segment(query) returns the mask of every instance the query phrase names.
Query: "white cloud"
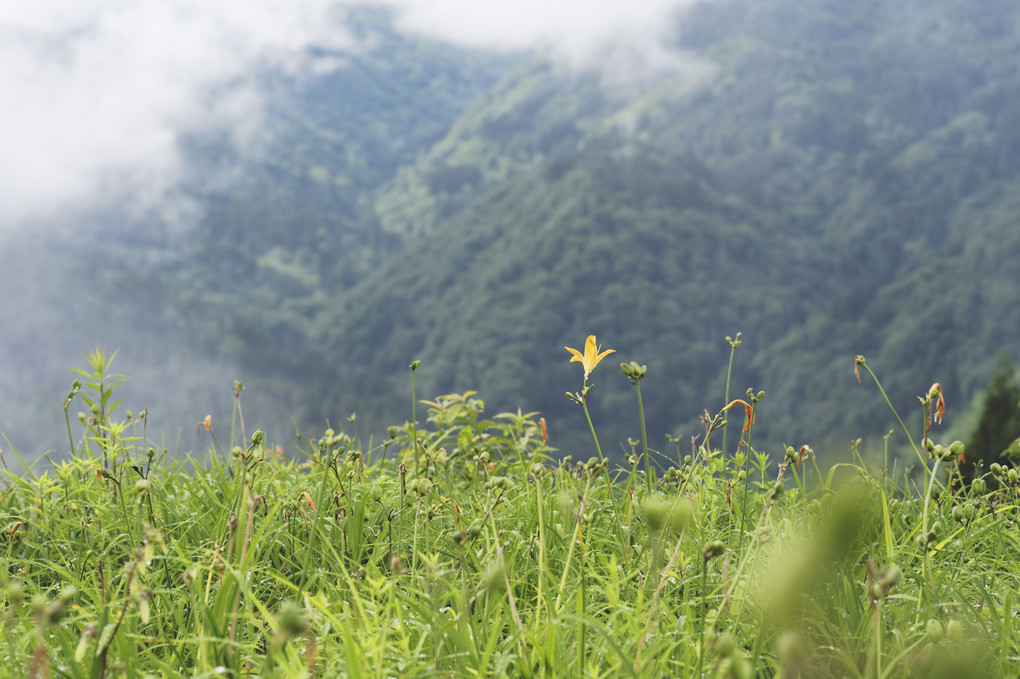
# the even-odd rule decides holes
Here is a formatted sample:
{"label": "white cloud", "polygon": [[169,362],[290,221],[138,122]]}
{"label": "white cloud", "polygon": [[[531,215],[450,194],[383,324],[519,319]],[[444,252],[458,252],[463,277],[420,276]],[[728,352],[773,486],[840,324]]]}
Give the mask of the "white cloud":
{"label": "white cloud", "polygon": [[158,197],[178,182],[182,169],[177,147],[181,133],[222,126],[241,140],[257,127],[263,101],[256,81],[259,67],[298,70],[307,66],[303,49],[310,45],[339,46],[351,44],[338,21],[330,21],[332,4],[324,0],[304,0],[282,3],[271,0],[123,0],[119,2],[85,2],[78,0],[37,0],[32,3],[6,3],[0,14],[0,92],[5,105],[0,110],[0,145],[6,157],[0,167],[0,225],[51,217],[66,209],[83,207],[103,199]]}
{"label": "white cloud", "polygon": [[[38,0],[0,4],[0,147],[5,155],[0,167],[0,229],[66,214],[97,203],[143,205],[160,200],[180,182],[183,171],[178,142],[183,134],[210,128],[227,129],[239,144],[259,130],[264,101],[258,78],[263,69],[312,75],[337,67],[338,61],[309,62],[306,47],[355,47],[342,26],[341,10],[353,0]],[[628,77],[675,68],[680,60],[667,46],[674,11],[692,0],[403,0],[373,0],[396,9],[400,27],[468,46],[511,49],[543,48],[577,66],[599,62],[607,73],[620,72]]]}
{"label": "white cloud", "polygon": [[668,46],[674,30],[677,14],[693,4],[695,0],[548,0],[389,0],[398,9],[400,25],[404,28],[474,47],[504,49],[540,48],[575,66],[605,65],[605,59],[621,52],[632,55],[626,59],[633,65],[636,54],[641,68],[661,68],[666,61],[676,61],[676,56]]}

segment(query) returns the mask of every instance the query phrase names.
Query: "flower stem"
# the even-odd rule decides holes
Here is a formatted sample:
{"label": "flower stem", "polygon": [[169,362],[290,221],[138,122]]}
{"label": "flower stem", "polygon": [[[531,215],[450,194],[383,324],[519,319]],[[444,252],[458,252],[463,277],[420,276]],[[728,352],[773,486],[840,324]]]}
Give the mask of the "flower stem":
{"label": "flower stem", "polygon": [[419,470],[419,458],[416,431],[416,392],[415,381],[416,363],[411,363],[411,381],[412,403],[412,420],[410,424],[410,445],[414,453],[415,463],[415,472],[417,477]]}
{"label": "flower stem", "polygon": [[926,460],[921,454],[918,448],[914,442],[907,428],[896,410],[893,406],[877,377],[866,363],[862,363],[858,364],[865,369],[867,373],[871,376],[884,399],[906,436],[918,460],[926,472],[929,472]]}
{"label": "flower stem", "polygon": [[[582,395],[580,400],[597,451],[600,463],[604,461],[604,457],[587,407],[586,400],[586,396],[582,390]],[[586,380],[585,381],[585,388],[587,387]]]}
{"label": "flower stem", "polygon": [[[730,342],[731,350],[727,372],[724,405],[730,403],[730,391],[731,377],[735,351],[737,343],[733,342]],[[726,446],[727,434],[728,425],[723,425],[723,442],[722,447],[724,456],[727,450]]]}
{"label": "flower stem", "polygon": [[641,429],[642,443],[645,466],[646,478],[646,486],[649,496],[652,492],[653,484],[653,478],[650,458],[648,450],[646,427],[640,385],[640,381],[635,380],[634,385],[636,390],[637,396]]}

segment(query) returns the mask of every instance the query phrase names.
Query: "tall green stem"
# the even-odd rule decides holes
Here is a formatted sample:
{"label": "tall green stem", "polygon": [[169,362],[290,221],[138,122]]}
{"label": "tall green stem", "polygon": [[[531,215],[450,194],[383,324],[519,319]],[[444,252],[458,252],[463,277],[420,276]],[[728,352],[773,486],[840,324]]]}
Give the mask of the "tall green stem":
{"label": "tall green stem", "polygon": [[[724,406],[730,403],[730,388],[733,362],[736,348],[741,342],[741,333],[737,332],[736,340],[732,340],[728,337],[726,338],[731,347],[731,351],[728,365],[725,390]],[[722,448],[724,455],[727,449],[726,445],[727,439],[727,431],[728,425],[723,425],[723,441]]]}
{"label": "tall green stem", "polygon": [[925,469],[926,473],[929,472],[926,460],[921,454],[918,448],[914,442],[907,428],[893,406],[885,391],[877,377],[866,363],[861,359],[857,364],[865,369],[874,381],[887,405],[902,429],[916,456],[922,467]]}
{"label": "tall green stem", "polygon": [[[748,430],[748,435],[746,443],[746,454],[744,470],[745,477],[743,487],[743,493],[741,505],[741,527],[739,539],[739,545],[742,553],[745,528],[745,522],[748,492],[749,478],[749,463],[752,450],[750,444],[751,436],[753,432],[753,416],[752,423]],[[754,412],[752,407],[752,413]]]}
{"label": "tall green stem", "polygon": [[693,676],[701,678],[703,665],[705,649],[705,625],[707,617],[707,573],[709,558],[703,559],[703,569],[701,587],[701,600],[699,643],[699,649],[697,663],[697,668]]}
{"label": "tall green stem", "polygon": [[647,441],[646,427],[640,385],[640,381],[634,381],[637,396],[641,429],[642,443],[645,466],[647,493],[652,494],[653,479]]}
{"label": "tall green stem", "polygon": [[600,463],[604,461],[604,457],[586,404],[586,396],[583,392],[587,390],[587,383],[585,379],[584,388],[580,401],[597,451]]}
{"label": "tall green stem", "polygon": [[412,420],[410,424],[410,444],[414,452],[416,477],[419,471],[419,458],[416,431],[416,397],[415,376],[416,368],[421,364],[417,360],[410,364],[411,373],[412,401]]}

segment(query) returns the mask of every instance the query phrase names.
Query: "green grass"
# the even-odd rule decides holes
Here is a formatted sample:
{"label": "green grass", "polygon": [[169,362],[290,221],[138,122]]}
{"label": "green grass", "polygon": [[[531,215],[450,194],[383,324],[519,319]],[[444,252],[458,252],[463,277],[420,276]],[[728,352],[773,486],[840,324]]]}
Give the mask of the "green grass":
{"label": "green grass", "polygon": [[[585,461],[555,458],[535,413],[501,413],[487,420],[483,403],[472,391],[424,401],[425,419],[396,426],[382,444],[360,440],[352,417],[347,428],[300,439],[298,459],[285,457],[258,432],[246,437],[238,384],[228,449],[218,445],[219,423],[199,424],[204,452],[178,460],[147,443],[144,413],[116,419],[113,392],[122,377],[109,374],[110,360],[96,351],[64,406],[86,396],[92,412],[69,431],[70,458],[38,473],[8,474],[0,498],[1,586],[0,675],[16,677],[300,677],[632,676],[793,677],[1016,676],[1020,670],[1014,595],[1018,591],[1017,472],[1002,468],[966,485],[955,468],[956,447],[920,444],[927,453],[908,470],[873,469],[862,459],[821,471],[811,450],[788,448],[779,461],[748,446],[751,427],[730,450],[719,449],[726,413],[706,417],[706,434],[665,454],[641,447],[620,470],[597,456]],[[598,396],[586,384],[577,402]]]}

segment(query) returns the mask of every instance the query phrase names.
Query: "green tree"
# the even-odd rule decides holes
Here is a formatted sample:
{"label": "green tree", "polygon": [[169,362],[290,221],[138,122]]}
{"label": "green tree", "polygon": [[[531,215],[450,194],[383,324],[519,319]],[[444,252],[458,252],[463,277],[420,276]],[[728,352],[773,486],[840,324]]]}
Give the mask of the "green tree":
{"label": "green tree", "polygon": [[966,446],[966,462],[971,465],[982,462],[990,463],[1004,457],[1004,453],[1020,435],[1020,386],[1017,382],[1014,366],[1006,354],[1002,353],[999,357],[996,369],[985,395],[983,409],[979,422]]}

